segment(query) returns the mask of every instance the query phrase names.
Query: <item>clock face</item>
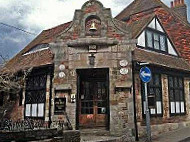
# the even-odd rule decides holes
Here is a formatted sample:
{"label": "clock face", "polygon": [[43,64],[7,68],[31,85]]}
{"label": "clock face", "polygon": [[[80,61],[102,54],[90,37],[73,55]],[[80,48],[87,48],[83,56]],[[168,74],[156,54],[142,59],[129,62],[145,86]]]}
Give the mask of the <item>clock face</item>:
{"label": "clock face", "polygon": [[[85,26],[86,30],[86,34],[89,35],[98,35],[100,33],[100,29],[101,21],[96,18],[91,18],[87,20]],[[91,30],[91,29],[95,29],[96,30]]]}

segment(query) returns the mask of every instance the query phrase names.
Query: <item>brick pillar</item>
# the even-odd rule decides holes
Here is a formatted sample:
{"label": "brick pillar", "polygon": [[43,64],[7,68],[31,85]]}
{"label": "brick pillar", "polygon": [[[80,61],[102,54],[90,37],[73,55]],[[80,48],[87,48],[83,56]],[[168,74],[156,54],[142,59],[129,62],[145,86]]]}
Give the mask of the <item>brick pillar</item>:
{"label": "brick pillar", "polygon": [[169,100],[168,85],[168,79],[167,75],[161,75],[162,87],[162,95],[163,109],[163,118],[166,119],[170,117],[169,112]]}

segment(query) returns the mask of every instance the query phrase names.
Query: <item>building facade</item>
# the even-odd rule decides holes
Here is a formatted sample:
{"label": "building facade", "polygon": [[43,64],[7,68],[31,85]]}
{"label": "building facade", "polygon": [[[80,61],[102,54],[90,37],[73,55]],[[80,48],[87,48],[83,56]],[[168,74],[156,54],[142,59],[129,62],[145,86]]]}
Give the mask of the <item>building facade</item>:
{"label": "building facade", "polygon": [[[13,120],[22,120],[27,118],[43,120],[50,126],[56,121],[68,121],[72,129],[78,129],[82,131],[86,129],[90,131],[97,130],[103,130],[114,136],[121,136],[136,137],[145,135],[145,106],[144,87],[139,77],[139,71],[142,66],[141,63],[146,63],[148,67],[152,70],[152,78],[148,85],[148,91],[149,107],[151,119],[152,135],[176,129],[181,127],[190,125],[189,102],[189,79],[190,67],[189,49],[190,27],[187,21],[176,11],[168,7],[158,0],[136,0],[132,3],[113,19],[110,8],[105,8],[99,1],[93,0],[85,2],[80,10],[76,10],[72,21],[44,31],[38,36],[26,47],[5,65],[2,71],[18,73],[29,69],[31,70],[25,80],[24,86],[21,91],[14,100],[14,106],[3,116]],[[183,1],[179,0],[175,7],[186,6]],[[2,110],[6,110],[8,106],[4,103],[0,103]]]}

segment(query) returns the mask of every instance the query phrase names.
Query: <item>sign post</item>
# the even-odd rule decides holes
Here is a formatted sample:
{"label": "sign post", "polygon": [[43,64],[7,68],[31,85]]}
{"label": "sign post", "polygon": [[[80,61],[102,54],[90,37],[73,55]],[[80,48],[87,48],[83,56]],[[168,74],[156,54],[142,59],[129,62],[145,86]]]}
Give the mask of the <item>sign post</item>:
{"label": "sign post", "polygon": [[147,84],[151,79],[151,75],[152,77],[150,69],[147,67],[142,67],[140,71],[140,77],[143,82],[144,82],[145,98],[145,102],[146,106],[145,109],[146,107],[145,113],[146,111],[146,125],[147,137],[147,141],[150,142],[151,142],[151,132],[150,121],[150,117],[148,105],[148,99],[147,88]]}

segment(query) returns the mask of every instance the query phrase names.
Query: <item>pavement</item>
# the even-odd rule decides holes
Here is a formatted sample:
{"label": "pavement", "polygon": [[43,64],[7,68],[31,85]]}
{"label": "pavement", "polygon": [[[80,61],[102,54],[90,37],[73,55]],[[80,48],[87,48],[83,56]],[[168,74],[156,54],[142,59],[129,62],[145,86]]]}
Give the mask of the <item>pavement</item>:
{"label": "pavement", "polygon": [[[161,134],[152,138],[152,142],[190,142],[190,127],[186,127],[188,128],[183,128],[173,131]],[[144,139],[140,139],[140,141],[138,142],[146,142],[146,140]]]}
{"label": "pavement", "polygon": [[[168,132],[152,137],[152,142],[190,142],[190,127],[185,127],[187,128],[183,128],[176,130]],[[95,134],[95,135],[89,133],[89,134],[85,135],[87,134],[82,134],[81,138],[81,142],[117,142],[119,139],[119,137],[112,137],[105,134],[104,136],[99,136]],[[146,142],[146,140],[147,139],[143,138],[138,141],[139,142]]]}

